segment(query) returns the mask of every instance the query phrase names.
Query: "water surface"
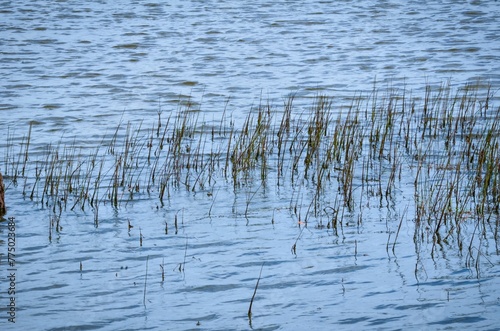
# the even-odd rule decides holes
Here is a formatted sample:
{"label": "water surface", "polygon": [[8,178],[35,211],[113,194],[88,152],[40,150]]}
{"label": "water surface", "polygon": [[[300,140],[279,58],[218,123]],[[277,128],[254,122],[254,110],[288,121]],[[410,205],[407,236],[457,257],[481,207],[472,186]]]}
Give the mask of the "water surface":
{"label": "water surface", "polygon": [[[336,114],[358,95],[369,96],[374,85],[384,91],[389,86],[423,98],[426,86],[437,87],[449,80],[452,87],[475,83],[500,87],[500,8],[496,1],[409,2],[367,1],[171,1],[164,3],[141,1],[30,1],[1,1],[0,40],[0,129],[8,139],[0,143],[1,169],[5,176],[8,216],[16,219],[17,250],[16,293],[17,311],[16,324],[7,322],[7,222],[0,223],[1,329],[72,330],[201,330],[388,329],[497,329],[500,303],[498,241],[491,230],[485,238],[474,237],[474,247],[481,249],[479,269],[469,264],[471,258],[457,250],[457,238],[442,247],[434,260],[430,257],[432,238],[415,245],[414,209],[410,207],[401,225],[395,251],[390,250],[401,218],[413,197],[412,177],[398,181],[394,205],[379,207],[378,196],[356,205],[356,212],[344,214],[341,234],[325,227],[330,215],[324,212],[304,226],[302,217],[316,188],[313,180],[277,185],[273,175],[263,187],[257,175],[236,188],[219,172],[214,184],[194,190],[174,186],[161,205],[157,191],[147,192],[141,178],[141,192],[128,201],[126,188],[117,209],[108,202],[99,205],[97,227],[94,208],[65,208],[55,229],[53,205],[43,205],[40,184],[32,201],[29,196],[39,164],[47,158],[48,145],[81,155],[82,170],[89,166],[87,159],[101,145],[100,156],[120,124],[118,146],[123,154],[127,122],[142,144],[148,139],[160,113],[164,127],[169,116],[187,107],[196,113],[206,135],[225,116],[226,139],[232,122],[240,129],[248,113],[268,103],[279,114],[288,95],[296,95],[294,113],[307,114],[319,93],[333,96]],[[28,175],[14,184],[11,164],[20,162],[26,140],[30,122],[32,126]],[[261,268],[262,272],[249,323],[247,311]],[[324,199],[334,201],[339,188],[332,183]],[[474,222],[464,224],[464,237],[474,233]],[[294,203],[303,208],[298,214],[292,210]],[[137,179],[149,172],[137,169]],[[492,224],[498,226],[498,215],[493,214]],[[109,179],[113,170],[105,167]]]}

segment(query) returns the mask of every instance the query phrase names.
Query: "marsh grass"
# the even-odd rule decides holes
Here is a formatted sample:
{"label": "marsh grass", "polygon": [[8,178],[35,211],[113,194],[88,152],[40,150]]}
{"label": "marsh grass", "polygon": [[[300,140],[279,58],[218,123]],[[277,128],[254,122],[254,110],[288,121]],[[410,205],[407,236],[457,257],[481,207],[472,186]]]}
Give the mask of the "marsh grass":
{"label": "marsh grass", "polygon": [[257,281],[254,289],[253,294],[251,298],[247,315],[249,319],[249,324],[251,328],[252,325],[252,308],[253,304],[258,288],[260,280],[262,275],[262,271],[264,266],[264,263],[263,263],[260,270],[259,275],[259,276],[257,279]]}
{"label": "marsh grass", "polygon": [[[162,209],[175,199],[175,192],[203,193],[210,201],[206,214],[213,218],[219,191],[233,192],[236,200],[243,193],[244,206],[232,209],[236,217],[244,216],[248,221],[257,193],[264,195],[272,187],[288,197],[291,218],[305,228],[312,218],[322,225],[317,228],[343,238],[344,217],[355,219],[360,227],[366,208],[394,210],[403,197],[409,203],[400,219],[393,220],[398,231],[387,245],[395,253],[403,218],[414,223],[414,241],[422,242],[430,238],[432,258],[446,245],[466,254],[470,265],[476,264],[488,233],[498,242],[500,191],[499,125],[500,108],[493,106],[495,96],[490,87],[470,84],[455,89],[448,83],[438,87],[428,86],[420,97],[405,89],[388,88],[382,93],[375,88],[366,95],[359,93],[338,105],[328,95],[317,95],[309,106],[296,106],[297,97],[292,95],[284,99],[281,107],[262,102],[250,110],[244,121],[237,122],[225,105],[221,117],[208,122],[194,102],[180,103],[178,109],[169,113],[160,107],[150,123],[120,123],[111,137],[103,137],[100,146],[80,148],[76,140],[68,144],[63,140],[40,151],[39,145],[34,152],[32,141],[36,140],[30,123],[26,137],[18,138],[8,129],[3,161],[6,179],[15,185],[22,179],[24,197],[50,210],[54,219],[60,219],[68,209],[72,211],[91,209],[94,214],[94,225],[99,226],[99,208],[110,206],[116,210],[133,207],[134,199],[156,199]],[[464,233],[464,224],[474,224],[473,234]],[[178,231],[177,212],[173,211],[175,235]],[[50,234],[59,227],[53,224]],[[296,254],[296,241],[292,252]],[[165,234],[169,233],[165,222]]]}

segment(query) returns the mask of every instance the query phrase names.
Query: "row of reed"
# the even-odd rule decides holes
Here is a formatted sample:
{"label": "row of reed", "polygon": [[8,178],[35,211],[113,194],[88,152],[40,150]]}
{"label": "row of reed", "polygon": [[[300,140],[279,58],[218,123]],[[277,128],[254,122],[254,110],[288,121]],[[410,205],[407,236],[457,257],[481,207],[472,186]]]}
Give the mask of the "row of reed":
{"label": "row of reed", "polygon": [[[334,105],[335,98],[317,94],[310,107],[296,105],[296,96],[292,95],[285,99],[281,108],[265,102],[251,110],[243,121],[236,121],[225,107],[219,119],[206,121],[202,112],[190,103],[165,116],[161,110],[147,128],[145,124],[120,123],[111,137],[103,137],[102,143],[94,148],[80,148],[76,142],[46,146],[42,153],[32,154],[32,125],[23,139],[16,139],[8,132],[3,164],[5,176],[15,185],[21,185],[24,197],[51,208],[54,215],[60,215],[63,210],[92,209],[97,227],[99,206],[108,205],[118,209],[139,197],[156,198],[161,205],[173,198],[174,191],[205,192],[208,199],[215,199],[219,190],[231,187],[236,196],[247,187],[245,217],[256,192],[249,189],[268,188],[271,184],[277,189],[290,192],[290,214],[306,225],[312,217],[338,235],[338,228],[346,214],[356,218],[361,225],[365,208],[381,208],[394,209],[398,202],[406,201],[407,217],[415,222],[415,240],[432,239],[433,251],[453,237],[459,252],[465,247],[462,230],[464,222],[473,222],[482,236],[489,231],[496,240],[498,236],[498,219],[500,200],[499,109],[492,105],[494,94],[489,87],[469,84],[456,89],[445,83],[439,88],[427,87],[421,98],[404,89],[387,88],[382,94],[376,89],[365,95],[360,93],[338,106]],[[472,256],[472,244],[466,246]]]}

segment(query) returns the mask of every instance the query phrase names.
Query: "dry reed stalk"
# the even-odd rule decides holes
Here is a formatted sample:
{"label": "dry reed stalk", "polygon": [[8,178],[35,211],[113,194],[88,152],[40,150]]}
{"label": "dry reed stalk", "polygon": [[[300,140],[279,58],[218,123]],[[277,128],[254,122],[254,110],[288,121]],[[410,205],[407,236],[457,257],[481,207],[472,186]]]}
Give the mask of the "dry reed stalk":
{"label": "dry reed stalk", "polygon": [[248,315],[249,321],[250,325],[251,324],[252,308],[254,299],[255,299],[256,294],[261,277],[262,272],[264,264],[264,262],[261,267],[261,269],[254,290],[250,303],[247,315]]}
{"label": "dry reed stalk", "polygon": [[24,160],[22,169],[21,174],[24,178],[25,174],[25,170],[29,157],[29,149],[31,138],[32,129],[33,123],[34,122],[30,121],[29,129],[26,143],[25,147],[24,156]]}

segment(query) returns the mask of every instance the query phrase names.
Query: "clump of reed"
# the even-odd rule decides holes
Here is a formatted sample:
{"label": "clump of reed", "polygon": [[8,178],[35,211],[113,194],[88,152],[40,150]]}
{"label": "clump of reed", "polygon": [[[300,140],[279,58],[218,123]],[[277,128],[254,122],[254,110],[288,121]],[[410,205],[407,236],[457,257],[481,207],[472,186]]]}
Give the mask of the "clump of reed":
{"label": "clump of reed", "polygon": [[233,117],[226,104],[220,118],[209,121],[204,118],[194,102],[179,103],[179,108],[169,113],[161,108],[148,123],[120,123],[111,137],[104,137],[101,144],[92,148],[79,148],[76,143],[51,145],[34,150],[31,124],[25,137],[17,138],[8,130],[3,163],[6,175],[13,184],[22,180],[24,196],[62,217],[67,208],[73,211],[91,209],[94,213],[96,228],[99,221],[99,206],[110,206],[118,210],[125,204],[133,204],[137,197],[157,199],[161,206],[175,198],[174,191],[185,190],[191,193],[204,192],[207,198],[212,200],[207,215],[212,216],[214,204],[220,190],[232,189],[235,196],[245,194],[244,215],[248,220],[257,192],[265,193],[271,182],[282,192],[288,192],[290,215],[306,227],[311,218],[317,220],[320,228],[342,237],[347,216],[361,225],[365,208],[384,208],[393,211],[402,197],[410,202],[405,211],[406,217],[414,222],[414,240],[420,242],[427,240],[432,244],[431,253],[433,257],[442,245],[455,245],[459,252],[466,251],[471,260],[475,244],[463,232],[464,223],[473,223],[481,234],[489,232],[498,240],[498,217],[500,201],[499,108],[493,105],[495,96],[490,87],[472,83],[456,89],[447,83],[437,87],[427,86],[420,97],[407,90],[390,87],[382,93],[375,88],[366,94],[359,93],[337,105],[334,98],[326,95],[316,95],[310,106],[297,106],[296,94],[285,98],[281,108],[262,101],[239,123]]}

